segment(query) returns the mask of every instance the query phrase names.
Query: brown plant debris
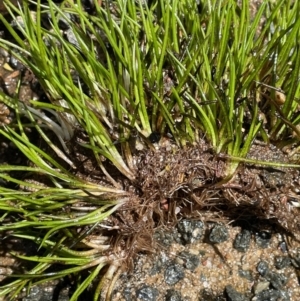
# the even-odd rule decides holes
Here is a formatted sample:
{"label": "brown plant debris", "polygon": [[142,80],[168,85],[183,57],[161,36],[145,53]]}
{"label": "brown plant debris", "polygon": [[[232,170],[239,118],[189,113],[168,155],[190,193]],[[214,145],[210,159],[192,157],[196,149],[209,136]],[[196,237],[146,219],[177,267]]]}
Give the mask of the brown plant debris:
{"label": "brown plant debris", "polygon": [[[134,254],[140,251],[154,251],[153,231],[160,227],[172,227],[183,218],[189,218],[207,221],[245,221],[252,224],[265,222],[277,226],[294,236],[299,232],[300,226],[299,210],[297,206],[299,197],[299,170],[253,166],[241,164],[233,178],[225,184],[219,184],[223,178],[226,167],[229,163],[219,158],[203,140],[197,145],[182,149],[175,147],[161,147],[156,151],[147,150],[136,155],[136,183],[132,183],[125,188],[132,193],[129,203],[125,205],[107,221],[107,226],[114,232],[111,236],[111,242],[114,246],[114,250],[124,253],[130,264]],[[254,144],[248,157],[275,162],[288,162],[288,158],[279,150],[274,147]]]}

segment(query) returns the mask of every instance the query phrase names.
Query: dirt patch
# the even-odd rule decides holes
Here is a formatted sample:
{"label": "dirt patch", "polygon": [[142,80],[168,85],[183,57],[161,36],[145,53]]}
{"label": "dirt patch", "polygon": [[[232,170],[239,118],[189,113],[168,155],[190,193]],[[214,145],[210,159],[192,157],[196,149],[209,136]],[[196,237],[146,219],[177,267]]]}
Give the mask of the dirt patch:
{"label": "dirt patch", "polygon": [[[226,291],[230,285],[241,298],[236,300],[273,300],[273,299],[261,299],[262,291],[266,294],[273,294],[274,300],[299,300],[300,294],[297,270],[291,264],[277,270],[275,263],[278,258],[288,258],[287,252],[280,247],[284,241],[282,235],[273,233],[267,246],[263,248],[259,246],[253,236],[247,250],[241,252],[232,247],[237,234],[241,233],[241,227],[228,226],[228,238],[224,243],[212,244],[204,238],[191,244],[184,245],[177,240],[178,234],[176,227],[168,235],[169,240],[174,241],[168,246],[164,245],[155,255],[138,255],[132,273],[124,273],[116,284],[113,300],[148,300],[149,292],[144,292],[144,299],[141,291],[146,287],[158,291],[156,301],[171,300],[169,296],[176,296],[182,299],[173,299],[190,301],[201,300],[235,300],[228,297]],[[168,273],[171,267],[175,267],[183,273],[182,278],[175,271],[171,282]],[[258,271],[258,266],[267,265],[269,276],[262,276]],[[298,244],[290,248],[290,254],[297,255]],[[167,236],[165,231],[163,236]],[[273,288],[277,285],[277,290]]]}

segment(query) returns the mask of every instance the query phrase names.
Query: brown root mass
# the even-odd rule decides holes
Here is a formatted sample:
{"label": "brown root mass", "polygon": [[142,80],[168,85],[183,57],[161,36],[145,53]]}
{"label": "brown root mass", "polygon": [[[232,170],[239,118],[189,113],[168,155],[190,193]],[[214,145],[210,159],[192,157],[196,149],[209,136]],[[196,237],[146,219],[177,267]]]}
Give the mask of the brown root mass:
{"label": "brown root mass", "polygon": [[[129,202],[113,215],[108,222],[111,228],[116,229],[111,242],[115,247],[115,251],[120,250],[126,253],[126,257],[131,261],[135,253],[141,251],[154,251],[153,232],[157,227],[172,227],[182,218],[200,219],[206,221],[217,221],[230,222],[237,221],[250,224],[258,227],[263,224],[274,225],[293,236],[299,232],[300,226],[299,209],[293,205],[298,198],[299,174],[298,170],[283,168],[274,168],[241,164],[232,179],[226,183],[221,183],[227,166],[231,162],[225,161],[213,153],[208,144],[203,141],[197,145],[182,149],[175,147],[161,147],[156,151],[149,150],[142,152],[136,156],[136,182],[125,187],[132,195]],[[288,162],[288,158],[279,150],[272,146],[254,145],[249,154],[249,158],[279,162]]]}

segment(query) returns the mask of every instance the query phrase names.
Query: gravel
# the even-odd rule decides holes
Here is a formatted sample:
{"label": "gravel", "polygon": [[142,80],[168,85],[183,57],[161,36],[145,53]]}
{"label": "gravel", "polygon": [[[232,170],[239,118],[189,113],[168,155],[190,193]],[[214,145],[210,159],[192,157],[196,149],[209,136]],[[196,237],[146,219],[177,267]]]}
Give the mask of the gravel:
{"label": "gravel", "polygon": [[211,230],[210,234],[209,235],[209,241],[214,244],[215,243],[221,243],[227,240],[228,238],[228,231],[224,224],[215,224]]}
{"label": "gravel", "polygon": [[204,223],[201,221],[183,219],[177,224],[178,231],[181,235],[183,242],[189,244],[189,243],[193,243],[200,240],[203,236],[204,232]]}
{"label": "gravel", "polygon": [[252,301],[289,301],[290,299],[286,292],[274,290],[275,289],[271,289],[269,290],[265,290],[261,292],[252,299]]}
{"label": "gravel", "polygon": [[[288,253],[284,246],[282,236],[270,231],[260,231],[268,233],[268,242],[267,246],[257,241],[256,231],[252,229],[231,226],[220,223],[201,223],[202,233],[201,238],[189,244],[185,242],[196,238],[192,234],[195,229],[199,229],[199,225],[193,221],[185,219],[181,227],[176,227],[169,231],[164,230],[162,235],[156,233],[155,237],[161,242],[161,237],[168,237],[169,246],[159,247],[154,255],[140,254],[137,258],[132,273],[125,274],[117,281],[114,294],[112,298],[115,301],[125,301],[124,292],[129,289],[132,293],[130,300],[138,300],[133,288],[145,285],[156,288],[158,292],[157,301],[173,300],[196,301],[226,301],[230,300],[237,301],[268,301],[272,300],[281,301],[295,301],[300,300],[300,292],[296,269],[291,263],[291,254],[297,259],[299,244],[295,243]],[[209,237],[213,229],[218,229],[218,239],[211,242]],[[237,237],[242,237],[239,244],[243,247],[233,248],[237,243]],[[155,274],[149,272],[156,266]],[[219,242],[226,237],[225,241]],[[221,236],[227,232],[226,236]],[[185,235],[185,240],[181,238]]]}
{"label": "gravel", "polygon": [[159,293],[158,294],[158,290],[152,287],[146,285],[141,288],[137,290],[136,295],[139,300],[148,301],[154,301],[156,300]]}
{"label": "gravel", "polygon": [[[198,220],[182,219],[172,231],[156,232],[155,238],[161,247],[154,255],[141,254],[137,257],[133,273],[124,273],[117,282],[112,300],[117,301],[123,300],[128,301],[138,300],[155,301],[219,301],[223,300],[242,301],[246,300],[257,301],[300,301],[299,275],[300,261],[300,246],[298,242],[293,242],[288,251],[287,244],[279,234],[264,230],[255,232],[239,227],[230,226],[219,223],[207,224]],[[23,70],[23,66],[1,49],[0,77],[8,94],[14,94],[21,73],[6,68],[7,63],[14,69]],[[23,298],[22,301],[42,301],[53,300],[54,293],[59,301],[69,301],[69,288],[62,289],[57,295],[58,282],[52,282],[46,286],[34,287],[28,296]],[[26,82],[22,82],[21,89],[25,91],[23,100],[40,98],[31,88],[33,84],[28,76]],[[12,117],[4,106],[0,112],[0,121],[5,121]],[[5,262],[12,258],[1,258],[1,269],[4,269]],[[8,263],[3,273],[11,273],[8,268],[12,263]],[[76,44],[75,40],[70,32],[67,37]],[[0,12],[3,8],[2,1],[0,1]],[[61,23],[65,23],[63,19]],[[160,139],[156,137],[152,139]]]}
{"label": "gravel", "polygon": [[200,263],[200,259],[199,256],[192,254],[188,252],[184,251],[179,254],[180,258],[184,260],[184,267],[192,271],[193,271],[198,267]]}
{"label": "gravel", "polygon": [[289,257],[285,256],[276,256],[275,259],[275,264],[274,262],[276,269],[280,270],[285,268],[289,266],[291,263],[291,261]]}
{"label": "gravel", "polygon": [[286,283],[288,279],[285,275],[276,273],[277,272],[269,272],[265,277],[266,280],[270,281],[271,286],[274,288],[279,290],[283,288]]}
{"label": "gravel", "polygon": [[269,271],[269,267],[267,262],[265,261],[260,261],[257,266],[257,270],[261,276],[265,276],[267,275]]}
{"label": "gravel", "polygon": [[241,231],[242,232],[237,234],[233,243],[233,247],[237,250],[241,252],[246,252],[250,245],[251,237],[251,233],[249,230],[245,229],[244,229]]}
{"label": "gravel", "polygon": [[172,263],[173,264],[168,265],[165,271],[164,276],[165,282],[170,285],[173,285],[180,281],[180,280],[184,278],[184,270],[182,266],[181,265]]}

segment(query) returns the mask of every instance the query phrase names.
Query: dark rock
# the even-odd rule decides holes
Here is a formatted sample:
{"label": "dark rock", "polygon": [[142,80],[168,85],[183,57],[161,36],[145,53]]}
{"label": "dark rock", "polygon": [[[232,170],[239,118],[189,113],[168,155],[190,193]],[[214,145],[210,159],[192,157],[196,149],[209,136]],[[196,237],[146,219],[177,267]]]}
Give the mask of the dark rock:
{"label": "dark rock", "polygon": [[256,244],[260,247],[263,248],[267,248],[270,242],[272,236],[270,232],[266,231],[259,231],[261,232],[257,232],[255,235]]}
{"label": "dark rock", "polygon": [[10,56],[9,61],[10,66],[14,69],[20,70],[24,70],[25,68],[23,64],[16,58],[14,56]]}
{"label": "dark rock", "polygon": [[250,245],[251,239],[251,233],[249,230],[243,229],[242,232],[237,234],[235,238],[233,243],[233,247],[237,250],[241,252],[246,252],[248,249]]}
{"label": "dark rock", "polygon": [[[66,30],[70,28],[70,24],[74,18],[72,14],[65,12],[63,16],[60,15],[56,16],[56,21],[60,30]],[[44,12],[46,13],[42,13],[42,23],[45,28],[50,29],[53,22],[52,16],[50,12]]]}
{"label": "dark rock", "polygon": [[170,285],[173,285],[180,281],[180,280],[184,278],[184,271],[181,265],[172,263],[166,269],[164,275],[165,282]]}
{"label": "dark rock", "polygon": [[230,301],[248,301],[249,299],[249,298],[245,296],[245,295],[241,293],[236,291],[231,285],[227,285],[225,289],[226,294],[227,296],[227,300]]}
{"label": "dark rock", "polygon": [[169,257],[163,252],[161,252],[160,255],[157,260],[155,260],[152,267],[150,271],[150,275],[154,275],[160,273],[162,269],[166,264],[169,261]]}
{"label": "dark rock", "polygon": [[41,301],[39,300],[48,301],[56,300],[61,301],[69,301],[69,297],[70,291],[63,283],[59,283],[55,286],[54,283],[48,283],[48,285],[42,285],[34,286],[30,289],[29,294],[25,297],[20,300],[25,301]]}
{"label": "dark rock", "polygon": [[150,271],[150,275],[155,275],[160,273],[162,269],[163,266],[160,261],[156,261],[153,265],[153,266]]}
{"label": "dark rock", "polygon": [[257,270],[261,276],[263,276],[266,280],[270,282],[272,287],[276,289],[282,289],[282,287],[286,284],[287,280],[287,279],[283,274],[279,274],[274,272],[270,272],[269,269],[267,262],[263,261],[260,261],[257,266]]}
{"label": "dark rock", "polygon": [[75,21],[72,14],[68,13],[64,13],[64,16],[59,15],[57,18],[58,18],[58,27],[63,30],[68,30],[70,27],[70,22]]}
{"label": "dark rock", "polygon": [[269,267],[267,262],[265,261],[260,261],[257,266],[257,270],[262,277],[263,275],[263,277],[267,275],[269,271]]}
{"label": "dark rock", "polygon": [[43,12],[45,13],[41,13],[41,20],[43,27],[47,29],[51,29],[52,26],[51,25],[53,22],[52,17],[50,12]]}
{"label": "dark rock", "polygon": [[181,259],[183,259],[185,263],[185,267],[190,270],[192,271],[196,269],[199,265],[200,261],[199,257],[193,254],[187,253],[189,252],[184,251],[179,254]]}
{"label": "dark rock", "polygon": [[255,301],[289,301],[290,299],[288,295],[285,291],[280,291],[272,289],[268,289],[261,292],[256,295],[255,296],[252,300]]}
{"label": "dark rock", "polygon": [[160,141],[161,137],[160,133],[156,132],[153,132],[149,135],[148,139],[149,139],[151,143],[158,143]]}
{"label": "dark rock", "polygon": [[276,273],[274,272],[270,272],[264,277],[271,283],[272,287],[278,290],[283,288],[287,281],[287,277],[286,279],[285,275]]}
{"label": "dark rock", "polygon": [[84,8],[87,13],[90,14],[94,15],[96,13],[95,2],[92,0],[83,0],[81,1]]}
{"label": "dark rock", "polygon": [[275,259],[275,265],[276,269],[282,269],[288,267],[291,263],[290,258],[286,256],[276,256]]}
{"label": "dark rock", "polygon": [[168,290],[166,295],[165,297],[165,301],[181,301],[182,299],[180,293],[172,289],[170,290]]}
{"label": "dark rock", "polygon": [[177,226],[178,230],[181,235],[182,239],[184,243],[193,243],[193,242],[201,240],[204,234],[204,230],[205,226],[203,222],[202,221],[190,220],[184,219],[179,222]]}
{"label": "dark rock", "polygon": [[253,277],[252,272],[248,270],[244,270],[240,268],[238,271],[239,276],[246,279],[250,281],[253,281]]}
{"label": "dark rock", "polygon": [[200,291],[199,297],[199,301],[215,301],[217,300],[215,295],[211,292],[205,289],[204,289]]}
{"label": "dark rock", "polygon": [[209,241],[212,243],[220,243],[226,241],[228,238],[228,229],[224,226],[226,225],[220,224],[215,224],[211,231],[209,235]]}
{"label": "dark rock", "polygon": [[140,300],[147,301],[155,301],[157,298],[159,294],[158,290],[157,289],[150,286],[144,285],[144,286],[136,291],[136,297],[140,299]]}
{"label": "dark rock", "polygon": [[258,301],[277,301],[280,296],[280,295],[279,291],[273,290],[264,290],[256,295],[253,299],[253,300]]}
{"label": "dark rock", "polygon": [[[77,16],[74,15],[76,14],[71,14],[67,12],[64,12],[64,15],[60,15],[60,14],[55,17],[58,27],[62,30],[66,30],[70,29],[71,25],[71,23],[74,23],[79,21]],[[42,18],[42,23],[45,28],[50,29],[52,28],[52,25],[53,21],[52,16],[50,12],[45,12],[41,14]]]}

